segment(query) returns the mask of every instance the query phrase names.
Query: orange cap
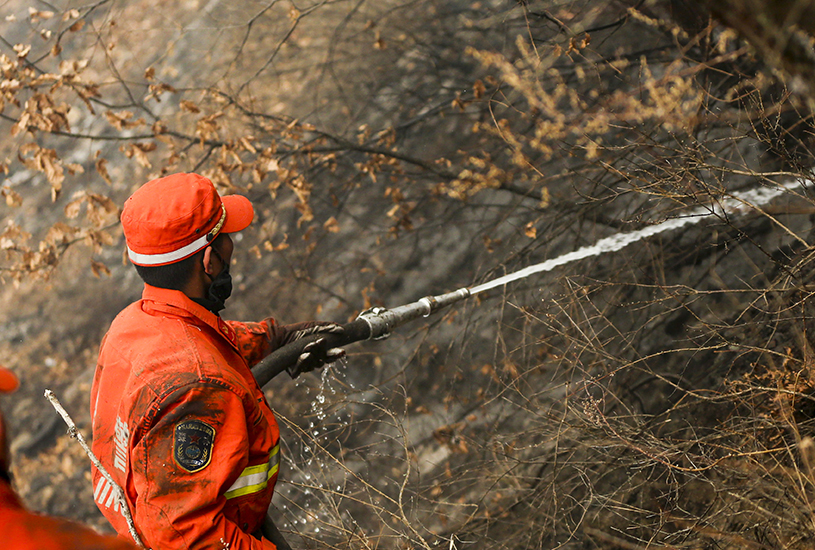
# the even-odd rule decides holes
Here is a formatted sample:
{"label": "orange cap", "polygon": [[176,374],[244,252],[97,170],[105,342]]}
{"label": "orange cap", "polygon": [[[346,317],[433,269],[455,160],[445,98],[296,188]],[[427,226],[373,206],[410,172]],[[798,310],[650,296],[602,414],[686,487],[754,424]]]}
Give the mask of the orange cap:
{"label": "orange cap", "polygon": [[250,224],[254,216],[252,204],[247,198],[239,195],[220,196],[210,180],[195,173],[178,173],[148,182],[138,189],[125,203],[121,218],[130,260],[136,265],[147,266],[159,266],[174,263],[191,256],[204,248],[221,232],[228,233],[240,231]]}
{"label": "orange cap", "polygon": [[18,378],[16,376],[12,371],[4,367],[0,366],[0,393],[9,393],[14,391],[18,388],[19,384]]}

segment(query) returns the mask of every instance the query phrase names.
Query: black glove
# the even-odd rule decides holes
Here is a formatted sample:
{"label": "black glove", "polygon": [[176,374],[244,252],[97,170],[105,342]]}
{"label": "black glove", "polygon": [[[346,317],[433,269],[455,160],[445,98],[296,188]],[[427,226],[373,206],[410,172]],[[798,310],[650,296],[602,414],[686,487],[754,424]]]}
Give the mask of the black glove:
{"label": "black glove", "polygon": [[295,325],[290,325],[292,329],[298,326],[313,324],[313,326],[295,331],[292,336],[290,342],[293,342],[307,336],[314,334],[324,333],[343,334],[344,330],[342,326],[335,323],[327,322],[310,322],[306,323],[299,323]]}
{"label": "black glove", "polygon": [[[287,371],[293,379],[305,372],[309,372],[340,359],[346,355],[345,350],[341,348],[328,348],[324,338],[320,338],[304,346],[300,356],[295,364],[287,368]],[[294,333],[292,341],[295,341],[310,335],[323,333],[338,334],[342,334],[343,330],[342,326],[331,323],[327,323],[300,330]]]}

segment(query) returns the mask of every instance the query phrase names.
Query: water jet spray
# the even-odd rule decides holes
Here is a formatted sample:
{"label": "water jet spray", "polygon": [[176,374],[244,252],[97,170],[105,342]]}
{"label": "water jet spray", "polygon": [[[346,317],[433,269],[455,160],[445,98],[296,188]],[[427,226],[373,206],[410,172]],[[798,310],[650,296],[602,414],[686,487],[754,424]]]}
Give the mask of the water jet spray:
{"label": "water jet spray", "polygon": [[362,312],[357,319],[343,326],[343,333],[337,334],[330,333],[316,334],[301,339],[277,349],[252,368],[252,372],[261,388],[278,374],[295,364],[307,344],[321,338],[325,339],[326,349],[345,346],[356,341],[386,339],[396,327],[421,317],[427,317],[446,307],[484,291],[583,259],[618,250],[645,238],[695,223],[706,217],[734,214],[745,208],[757,209],[783,193],[805,185],[808,181],[794,180],[771,188],[759,188],[733,195],[718,202],[695,208],[682,217],[673,218],[627,233],[619,233],[602,239],[591,245],[475,286],[436,296],[428,296],[409,304],[390,309],[377,307]]}

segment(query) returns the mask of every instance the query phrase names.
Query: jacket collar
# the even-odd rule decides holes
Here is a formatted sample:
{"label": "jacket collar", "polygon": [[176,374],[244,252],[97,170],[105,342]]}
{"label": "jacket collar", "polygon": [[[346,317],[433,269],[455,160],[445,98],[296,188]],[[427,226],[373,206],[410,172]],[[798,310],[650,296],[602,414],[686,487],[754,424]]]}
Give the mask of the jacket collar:
{"label": "jacket collar", "polygon": [[201,322],[209,326],[222,335],[231,345],[237,349],[237,343],[235,331],[219,316],[192,300],[181,291],[155,287],[145,284],[142,296],[142,302],[150,302],[149,309],[183,317],[192,318],[193,322]]}

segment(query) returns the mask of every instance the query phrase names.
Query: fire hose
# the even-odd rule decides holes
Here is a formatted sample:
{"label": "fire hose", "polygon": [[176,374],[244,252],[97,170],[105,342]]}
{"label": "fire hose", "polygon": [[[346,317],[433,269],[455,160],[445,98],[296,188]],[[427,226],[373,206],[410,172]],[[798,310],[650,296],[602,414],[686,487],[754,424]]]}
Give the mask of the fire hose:
{"label": "fire hose", "polygon": [[264,387],[270,380],[296,363],[306,345],[319,339],[323,339],[326,349],[344,346],[358,341],[383,339],[388,337],[395,328],[415,319],[428,316],[450,305],[467,298],[472,295],[470,289],[462,288],[455,291],[435,296],[427,296],[415,302],[390,309],[377,307],[364,311],[353,321],[342,326],[342,333],[323,333],[310,335],[277,349],[253,367],[252,372],[260,387]]}

